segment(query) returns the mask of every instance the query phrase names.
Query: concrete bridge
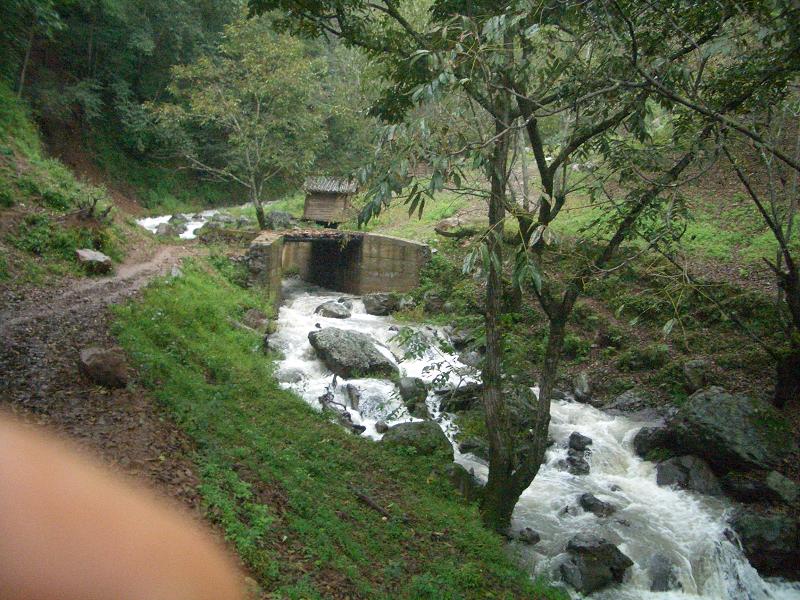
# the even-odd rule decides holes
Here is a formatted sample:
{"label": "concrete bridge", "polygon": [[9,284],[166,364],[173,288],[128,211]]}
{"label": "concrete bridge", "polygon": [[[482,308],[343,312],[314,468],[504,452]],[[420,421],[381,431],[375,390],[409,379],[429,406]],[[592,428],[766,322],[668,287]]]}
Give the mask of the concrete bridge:
{"label": "concrete bridge", "polygon": [[377,234],[326,229],[310,229],[306,230],[266,231],[253,240],[247,252],[246,261],[253,282],[265,288],[276,311],[280,303],[281,280],[285,274],[293,274],[308,282],[330,289],[357,295],[375,292],[406,292],[418,286],[420,270],[430,258],[430,248],[425,244]]}

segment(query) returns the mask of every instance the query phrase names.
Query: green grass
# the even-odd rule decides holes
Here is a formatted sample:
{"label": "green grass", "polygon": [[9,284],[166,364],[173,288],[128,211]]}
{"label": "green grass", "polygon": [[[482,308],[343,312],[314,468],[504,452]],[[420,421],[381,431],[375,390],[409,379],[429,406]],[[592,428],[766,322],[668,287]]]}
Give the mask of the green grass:
{"label": "green grass", "polygon": [[[141,384],[147,386],[197,444],[196,459],[203,477],[202,491],[209,517],[219,523],[262,586],[276,597],[316,598],[330,595],[373,598],[564,598],[532,580],[507,557],[499,538],[481,527],[476,508],[459,499],[443,477],[442,466],[430,459],[388,449],[347,433],[276,384],[270,359],[262,355],[260,337],[229,325],[249,308],[267,309],[258,293],[239,288],[206,261],[184,265],[184,277],[161,280],[147,288],[139,300],[117,310],[116,334],[138,367]],[[366,493],[392,514],[387,521],[357,500],[354,488]]]}

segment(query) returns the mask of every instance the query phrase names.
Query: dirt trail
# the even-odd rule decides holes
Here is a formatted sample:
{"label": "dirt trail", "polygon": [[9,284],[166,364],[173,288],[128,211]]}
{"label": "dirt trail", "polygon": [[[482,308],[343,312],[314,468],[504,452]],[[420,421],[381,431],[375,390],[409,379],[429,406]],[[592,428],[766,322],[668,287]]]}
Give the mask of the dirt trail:
{"label": "dirt trail", "polygon": [[192,446],[148,394],[132,385],[122,390],[109,390],[95,386],[80,377],[76,365],[79,351],[86,346],[111,346],[115,343],[110,334],[111,318],[108,307],[133,295],[156,276],[170,273],[183,257],[198,253],[193,247],[165,246],[147,260],[121,265],[113,276],[93,279],[71,280],[55,287],[4,291],[0,298],[0,409],[9,410],[27,422],[52,428],[74,439],[121,472],[151,483],[161,492],[176,498],[192,509],[198,509],[197,479],[191,459]]}

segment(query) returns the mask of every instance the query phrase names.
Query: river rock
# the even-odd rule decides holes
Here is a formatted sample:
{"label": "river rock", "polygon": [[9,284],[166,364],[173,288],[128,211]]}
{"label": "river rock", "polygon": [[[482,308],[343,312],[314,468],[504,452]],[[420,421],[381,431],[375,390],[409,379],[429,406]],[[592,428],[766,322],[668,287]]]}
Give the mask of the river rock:
{"label": "river rock", "polygon": [[529,527],[525,527],[519,531],[516,535],[516,539],[525,544],[531,546],[538,544],[541,540],[541,536],[539,532],[536,531]]}
{"label": "river rock", "polygon": [[579,534],[570,540],[566,549],[569,557],[560,567],[561,575],[564,581],[583,594],[589,594],[615,583],[621,583],[628,568],[632,566],[633,562],[615,546],[602,538],[583,534]]}
{"label": "river rock", "polygon": [[650,591],[655,592],[663,592],[677,590],[681,589],[682,587],[678,579],[675,567],[666,556],[659,554],[654,554],[648,563],[647,571],[651,579]]}
{"label": "river rock", "polygon": [[398,382],[398,388],[400,396],[403,402],[412,416],[425,419],[430,419],[430,414],[426,403],[427,393],[427,387],[424,381],[418,378],[410,377],[401,377]]}
{"label": "river rock", "polygon": [[211,218],[211,222],[221,225],[231,225],[235,223],[235,218],[231,215],[227,213],[220,212],[215,214]]}
{"label": "river rock", "polygon": [[174,226],[168,223],[161,223],[156,226],[155,231],[155,235],[162,237],[171,237],[177,235],[177,232]]}
{"label": "river rock", "polygon": [[657,464],[657,484],[663,486],[669,486],[674,485],[680,488],[710,495],[720,495],[722,491],[719,482],[705,461],[694,456],[687,455],[669,459]]}
{"label": "river rock", "polygon": [[480,369],[483,363],[483,359],[482,355],[478,352],[474,350],[468,350],[461,352],[458,356],[458,361],[467,366],[471,367],[475,369]]}
{"label": "river rock", "polygon": [[682,405],[669,426],[677,446],[682,453],[697,455],[705,459],[721,472],[746,469],[762,469],[769,470],[776,466],[794,450],[795,443],[782,415],[765,402],[739,394],[731,394],[718,387],[712,387],[695,393]]}
{"label": "river rock", "polygon": [[353,309],[353,299],[351,298],[345,297],[341,297],[337,299],[337,302],[341,304],[347,308],[347,309],[352,311]]}
{"label": "river rock", "polygon": [[265,215],[266,224],[268,229],[275,230],[282,230],[291,228],[293,223],[293,217],[290,213],[282,211],[271,211]]}
{"label": "river rock", "polygon": [[111,272],[113,265],[112,259],[108,256],[100,252],[90,249],[78,249],[76,252],[76,258],[78,262],[88,273],[97,274],[105,274]]}
{"label": "river rock", "polygon": [[423,295],[423,300],[425,311],[428,313],[438,313],[442,311],[444,306],[445,300],[436,292],[432,290],[428,290]]}
{"label": "river rock", "polygon": [[399,300],[396,295],[388,293],[374,293],[366,295],[362,298],[367,314],[378,316],[386,316],[399,310]]}
{"label": "river rock", "polygon": [[266,333],[270,325],[270,321],[266,314],[257,309],[248,309],[243,315],[242,320],[243,324],[253,329],[262,333]]}
{"label": "river rock", "polygon": [[705,388],[710,384],[710,375],[711,363],[704,359],[694,359],[684,363],[682,369],[685,381],[684,382],[685,387],[688,392],[693,393]]}
{"label": "river rock", "polygon": [[725,492],[733,498],[741,502],[748,503],[768,502],[775,503],[794,504],[800,495],[800,486],[791,480],[774,471],[751,471],[749,472],[731,472],[722,477],[720,481]]}
{"label": "river rock", "polygon": [[659,417],[655,410],[650,407],[650,401],[647,395],[633,388],[623,392],[603,407],[604,411],[614,415],[624,415],[630,417],[634,417],[639,420],[653,420]]}
{"label": "river rock", "polygon": [[580,371],[573,379],[572,383],[574,396],[577,401],[587,403],[591,402],[591,385],[589,375],[587,371]]}
{"label": "river rock", "polygon": [[445,467],[445,472],[453,486],[468,502],[470,502],[480,497],[483,489],[482,485],[473,474],[460,464],[454,462],[448,463]]}
{"label": "river rock", "polygon": [[457,413],[477,408],[481,403],[481,398],[483,390],[482,384],[471,382],[454,387],[443,388],[435,390],[435,394],[439,397],[440,405],[440,409],[444,412]]}
{"label": "river rock", "polygon": [[477,232],[477,228],[473,225],[467,224],[457,217],[451,217],[439,221],[434,227],[434,231],[439,235],[450,238],[458,239],[472,236]]}
{"label": "river rock", "polygon": [[800,562],[800,532],[797,519],[785,514],[774,512],[760,513],[751,509],[741,508],[734,513],[731,524],[739,537],[745,554],[753,566],[764,576],[780,576],[795,580],[799,579],[797,566]]}
{"label": "river rock", "polygon": [[388,446],[402,446],[414,448],[419,455],[437,455],[448,458],[451,462],[454,456],[451,444],[437,423],[430,421],[417,421],[415,422],[401,423],[390,428],[384,435],[381,442]]}
{"label": "river rock", "polygon": [[78,364],[80,373],[94,383],[109,388],[125,388],[128,382],[128,366],[124,352],[118,348],[111,348],[107,349],[96,347],[90,347],[81,350]]}
{"label": "river rock", "polygon": [[588,446],[592,444],[592,439],[577,432],[572,432],[569,437],[568,442],[568,447],[575,450],[582,451],[586,450]]}
{"label": "river rock", "polygon": [[358,410],[359,408],[361,397],[361,391],[355,384],[351,383],[346,383],[344,390],[345,396],[350,405],[353,410]]}
{"label": "river rock", "polygon": [[459,443],[459,451],[463,453],[470,453],[477,457],[488,461],[489,455],[489,447],[487,441],[479,437],[467,437]]}
{"label": "river rock", "polygon": [[380,377],[390,377],[398,372],[398,366],[378,350],[373,339],[369,336],[359,332],[330,327],[313,331],[308,334],[308,338],[316,353],[329,369],[339,376],[344,378],[367,377],[371,376]]}
{"label": "river rock", "polygon": [[343,304],[338,301],[331,300],[320,305],[315,310],[315,314],[328,318],[345,319],[351,317],[351,311]]}
{"label": "river rock", "polygon": [[448,326],[443,330],[455,350],[464,350],[475,338],[474,334],[470,331],[466,329],[462,329]]}
{"label": "river rock", "polygon": [[651,451],[657,449],[666,449],[670,448],[672,444],[672,440],[670,432],[666,427],[643,427],[638,431],[633,440],[634,453],[645,459]]}
{"label": "river rock", "polygon": [[586,460],[584,452],[574,450],[569,448],[567,457],[563,463],[562,467],[564,468],[573,475],[586,475],[590,473],[590,466],[587,460]]}
{"label": "river rock", "polygon": [[584,511],[592,513],[599,517],[607,517],[613,514],[617,510],[615,506],[609,503],[600,500],[590,493],[583,493],[578,500],[579,504]]}
{"label": "river rock", "polygon": [[376,432],[380,434],[386,433],[388,431],[389,427],[386,422],[381,420],[376,422],[375,427]]}

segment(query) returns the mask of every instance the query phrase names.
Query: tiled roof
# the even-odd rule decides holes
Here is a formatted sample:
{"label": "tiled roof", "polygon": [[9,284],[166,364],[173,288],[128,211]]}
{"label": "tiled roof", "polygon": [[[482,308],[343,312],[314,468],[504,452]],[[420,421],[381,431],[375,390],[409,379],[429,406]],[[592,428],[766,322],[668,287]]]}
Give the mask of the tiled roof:
{"label": "tiled roof", "polygon": [[350,194],[356,193],[357,189],[355,181],[336,177],[310,177],[306,179],[304,186],[305,191],[315,193]]}

